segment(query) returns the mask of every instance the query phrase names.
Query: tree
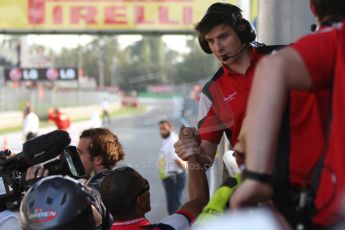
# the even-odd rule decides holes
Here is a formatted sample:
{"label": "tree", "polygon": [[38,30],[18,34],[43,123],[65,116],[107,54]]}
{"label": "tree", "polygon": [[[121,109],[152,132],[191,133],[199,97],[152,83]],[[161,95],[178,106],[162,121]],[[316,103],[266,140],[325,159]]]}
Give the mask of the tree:
{"label": "tree", "polygon": [[63,48],[58,55],[55,55],[54,62],[55,62],[55,66],[59,67],[70,66],[76,67],[78,62],[78,54],[75,49],[73,49]]}
{"label": "tree", "polygon": [[160,36],[154,35],[156,36],[144,36],[143,39],[126,48],[125,52],[127,63],[123,63],[123,65],[118,67],[118,72],[119,74],[118,79],[122,87],[126,90],[133,90],[142,91],[146,90],[147,85],[152,84],[159,84],[168,82],[163,63],[164,51],[166,48]]}
{"label": "tree", "polygon": [[208,55],[203,52],[200,47],[195,37],[191,37],[187,42],[187,46],[190,48],[190,53],[184,55],[183,60],[175,65],[176,73],[177,74],[175,83],[179,83],[194,82],[208,78],[210,78],[219,67],[219,63],[212,55]]}
{"label": "tree", "polygon": [[[102,57],[102,65],[104,69],[104,81],[105,85],[117,84],[126,90],[146,91],[147,85],[154,84],[176,84],[200,81],[211,76],[220,65],[215,58],[209,55],[203,53],[195,37],[190,37],[187,42],[190,52],[183,54],[169,48],[158,35],[145,35],[143,39],[129,46],[123,50],[119,50],[119,44],[116,36],[97,37],[85,47],[81,48],[82,56],[82,66],[86,75],[98,79],[99,70],[98,59]],[[78,66],[78,49],[63,49],[56,59],[57,65],[64,66]],[[99,55],[99,39],[102,39],[102,56]]]}

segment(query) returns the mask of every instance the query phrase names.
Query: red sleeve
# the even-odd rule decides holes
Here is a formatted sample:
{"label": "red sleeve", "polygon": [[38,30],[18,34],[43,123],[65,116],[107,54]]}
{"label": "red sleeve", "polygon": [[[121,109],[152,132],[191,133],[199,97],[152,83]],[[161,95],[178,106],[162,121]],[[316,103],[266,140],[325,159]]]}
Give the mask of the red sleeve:
{"label": "red sleeve", "polygon": [[189,223],[193,223],[195,220],[196,218],[197,217],[192,214],[184,210],[180,209],[176,211],[176,213],[184,216],[188,219]]}
{"label": "red sleeve", "polygon": [[313,88],[319,89],[320,88],[324,88],[329,86],[330,80],[333,75],[336,54],[337,36],[337,29],[332,28],[328,27],[316,33],[311,34],[302,38],[292,45],[292,46],[301,56],[309,72],[313,82]]}
{"label": "red sleeve", "polygon": [[219,143],[220,140],[223,134],[224,127],[223,126],[215,112],[214,113],[213,103],[209,100],[207,96],[203,94],[201,94],[201,96],[199,104],[198,127],[198,129],[200,136],[202,140],[206,140],[215,143]]}

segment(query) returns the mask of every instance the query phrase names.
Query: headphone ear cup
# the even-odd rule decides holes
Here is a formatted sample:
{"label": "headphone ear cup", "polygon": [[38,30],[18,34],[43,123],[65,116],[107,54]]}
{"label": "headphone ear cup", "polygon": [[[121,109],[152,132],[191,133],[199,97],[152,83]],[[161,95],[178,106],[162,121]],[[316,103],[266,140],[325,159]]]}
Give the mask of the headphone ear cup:
{"label": "headphone ear cup", "polygon": [[203,35],[201,34],[199,34],[198,37],[198,41],[200,45],[200,46],[204,52],[208,54],[212,54],[212,52],[207,41]]}
{"label": "headphone ear cup", "polygon": [[242,19],[236,23],[236,31],[242,43],[246,44],[250,43],[254,41],[256,37],[256,33],[254,28],[251,23],[248,20]]}

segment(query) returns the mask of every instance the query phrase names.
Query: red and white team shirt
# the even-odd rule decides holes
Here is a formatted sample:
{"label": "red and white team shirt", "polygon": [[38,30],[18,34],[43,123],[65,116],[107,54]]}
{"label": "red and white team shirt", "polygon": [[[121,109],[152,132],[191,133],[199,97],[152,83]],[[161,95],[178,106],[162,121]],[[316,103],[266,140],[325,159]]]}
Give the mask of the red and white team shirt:
{"label": "red and white team shirt", "polygon": [[255,67],[256,65],[263,55],[258,52],[257,48],[252,47],[251,63],[245,74],[241,74],[233,73],[228,67],[224,66],[218,70],[218,71],[214,76],[203,88],[200,99],[198,117],[198,129],[202,140],[206,140],[211,142],[219,143],[224,131],[232,145],[235,145],[245,116],[246,108],[249,94],[252,83]]}
{"label": "red and white team shirt", "polygon": [[110,230],[134,230],[151,229],[178,230],[182,230],[189,229],[192,223],[195,219],[195,216],[184,210],[181,209],[176,211],[177,212],[164,218],[156,224],[152,224],[145,218],[144,217],[136,219],[125,221],[115,221],[112,226]]}
{"label": "red and white team shirt", "polygon": [[345,135],[345,28],[342,22],[335,27],[326,28],[316,33],[307,36],[299,40],[292,46],[301,56],[307,68],[312,79],[314,89],[330,88],[332,84],[332,120],[330,125],[329,142],[326,154],[325,165],[322,174],[318,192],[317,191],[316,205],[317,209],[323,208],[316,216],[314,220],[317,224],[325,225],[336,221],[340,214],[340,207],[345,197],[345,172],[344,168],[345,164],[345,143],[344,139]]}

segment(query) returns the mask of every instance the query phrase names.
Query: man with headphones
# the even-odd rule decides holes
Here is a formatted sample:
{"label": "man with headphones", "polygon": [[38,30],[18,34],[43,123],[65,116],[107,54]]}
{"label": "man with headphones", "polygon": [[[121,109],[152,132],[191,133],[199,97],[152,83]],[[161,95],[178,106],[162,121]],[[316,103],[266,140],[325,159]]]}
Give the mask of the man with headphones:
{"label": "man with headphones", "polygon": [[263,54],[261,47],[256,47],[252,43],[256,37],[255,31],[249,21],[243,19],[240,8],[234,5],[226,3],[214,3],[209,7],[201,21],[197,24],[195,28],[199,35],[199,42],[203,50],[208,54],[212,54],[221,62],[222,66],[206,84],[203,88],[200,98],[198,120],[198,133],[202,141],[195,139],[180,139],[175,144],[175,151],[184,161],[191,155],[200,153],[204,160],[204,164],[212,164],[217,148],[224,131],[233,147],[236,144],[238,135],[241,127],[252,81],[256,63],[260,60]]}

